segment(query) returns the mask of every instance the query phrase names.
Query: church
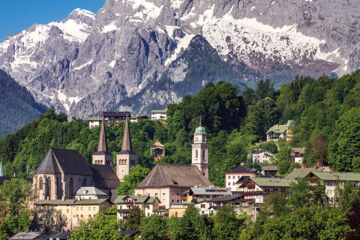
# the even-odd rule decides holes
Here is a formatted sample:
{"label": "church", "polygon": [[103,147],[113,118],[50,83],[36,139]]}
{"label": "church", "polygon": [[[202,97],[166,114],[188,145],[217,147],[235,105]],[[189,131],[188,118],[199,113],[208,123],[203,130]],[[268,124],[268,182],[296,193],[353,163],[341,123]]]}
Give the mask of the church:
{"label": "church", "polygon": [[183,196],[187,192],[193,187],[215,187],[208,179],[208,153],[207,136],[205,128],[200,125],[200,126],[196,128],[194,135],[194,139],[192,147],[192,165],[157,164],[148,175],[135,189],[135,195],[147,195],[155,198],[157,197],[160,201],[159,206],[165,209],[169,209],[172,204],[180,203],[184,201]]}
{"label": "church", "polygon": [[131,147],[129,124],[126,119],[121,151],[116,154],[116,173],[113,167],[113,156],[108,150],[104,122],[102,118],[98,147],[97,151],[92,155],[92,164],[88,164],[81,154],[74,150],[50,148],[45,157],[36,171],[33,180],[33,185],[38,201],[45,200],[57,200],[74,199],[77,192],[84,187],[94,187],[108,195],[108,199],[113,202],[116,198],[116,189],[121,181],[124,181],[125,176],[129,174],[130,168],[136,166],[137,162],[137,157]]}

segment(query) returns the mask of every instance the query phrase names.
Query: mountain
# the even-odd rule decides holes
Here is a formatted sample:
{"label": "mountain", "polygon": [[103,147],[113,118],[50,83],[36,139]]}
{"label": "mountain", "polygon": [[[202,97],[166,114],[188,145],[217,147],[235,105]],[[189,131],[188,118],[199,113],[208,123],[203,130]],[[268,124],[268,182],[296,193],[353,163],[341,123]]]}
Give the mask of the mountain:
{"label": "mountain", "polygon": [[0,70],[0,111],[2,114],[0,121],[0,140],[8,134],[16,131],[23,127],[26,124],[37,119],[39,115],[45,113],[46,107],[35,102],[35,101],[31,94],[25,88],[21,86],[7,74],[3,71]]}
{"label": "mountain", "polygon": [[97,114],[102,110],[130,110],[134,113],[148,113],[153,108],[163,108],[167,103],[180,101],[185,95],[197,92],[206,82],[229,81],[240,86],[254,86],[260,79],[269,78],[278,86],[290,81],[297,75],[308,75],[316,78],[322,75],[340,76],[353,71],[360,66],[359,54],[360,50],[360,14],[357,10],[357,0],[340,1],[310,0],[254,0],[250,1],[230,0],[107,0],[102,8],[96,15],[85,10],[76,9],[64,20],[43,25],[36,24],[16,35],[8,37],[0,45],[0,68],[11,74],[18,82],[29,90],[37,101],[73,116],[85,117],[92,114]]}

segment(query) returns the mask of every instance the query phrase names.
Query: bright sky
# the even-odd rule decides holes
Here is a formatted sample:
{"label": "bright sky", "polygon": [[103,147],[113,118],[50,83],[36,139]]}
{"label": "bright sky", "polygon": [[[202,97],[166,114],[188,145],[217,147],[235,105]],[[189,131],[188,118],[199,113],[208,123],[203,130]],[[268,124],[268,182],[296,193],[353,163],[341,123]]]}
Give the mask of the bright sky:
{"label": "bright sky", "polygon": [[104,4],[105,0],[1,0],[0,15],[0,41],[3,41],[6,36],[18,33],[35,23],[44,24],[66,18],[74,9],[79,8],[88,10],[96,13]]}

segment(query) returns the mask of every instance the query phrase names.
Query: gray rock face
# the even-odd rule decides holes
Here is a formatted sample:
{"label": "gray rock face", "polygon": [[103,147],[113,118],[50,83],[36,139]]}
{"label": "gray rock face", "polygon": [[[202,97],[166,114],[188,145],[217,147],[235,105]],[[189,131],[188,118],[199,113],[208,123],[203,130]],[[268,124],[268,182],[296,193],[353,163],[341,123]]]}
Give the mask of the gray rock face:
{"label": "gray rock face", "polygon": [[[96,15],[84,10],[75,9],[66,20],[45,25],[34,25],[20,33],[9,37],[0,44],[0,67],[9,73],[32,93],[37,101],[73,116],[84,118],[91,114],[97,114],[103,110],[132,110],[134,114],[148,113],[153,108],[164,107],[167,103],[180,101],[184,95],[197,92],[205,83],[226,80],[241,86],[246,85],[253,86],[259,79],[268,78],[274,80],[277,86],[289,81],[296,75],[309,75],[315,77],[325,74],[335,74],[339,76],[357,69],[360,65],[359,50],[360,52],[360,14],[357,0],[349,0],[345,2],[341,0],[256,0],[250,1],[226,0],[107,0],[104,6]],[[214,63],[227,71],[211,69]],[[196,47],[204,47],[208,51],[196,51]],[[192,41],[197,34],[203,37]]]}

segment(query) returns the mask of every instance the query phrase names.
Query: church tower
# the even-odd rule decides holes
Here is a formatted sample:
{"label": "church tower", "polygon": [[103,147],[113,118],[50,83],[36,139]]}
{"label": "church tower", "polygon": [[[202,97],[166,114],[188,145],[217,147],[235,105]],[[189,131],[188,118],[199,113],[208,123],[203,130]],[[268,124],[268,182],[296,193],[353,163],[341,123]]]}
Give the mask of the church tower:
{"label": "church tower", "polygon": [[134,151],[132,151],[131,147],[131,143],[129,127],[128,119],[126,119],[125,126],[121,151],[116,155],[116,167],[117,175],[121,183],[122,181],[123,183],[125,176],[129,175],[130,169],[130,168],[135,167],[137,163],[137,157]]}
{"label": "church tower", "polygon": [[194,135],[194,142],[192,145],[192,165],[197,166],[202,174],[207,178],[208,178],[208,153],[207,136],[205,128],[201,126],[201,122],[200,121],[200,126],[196,128]]}
{"label": "church tower", "polygon": [[99,139],[98,147],[97,152],[94,153],[92,157],[92,164],[97,165],[107,165],[112,166],[113,164],[113,157],[111,153],[109,152],[108,151],[106,136],[104,122],[104,118],[102,118],[100,134]]}

